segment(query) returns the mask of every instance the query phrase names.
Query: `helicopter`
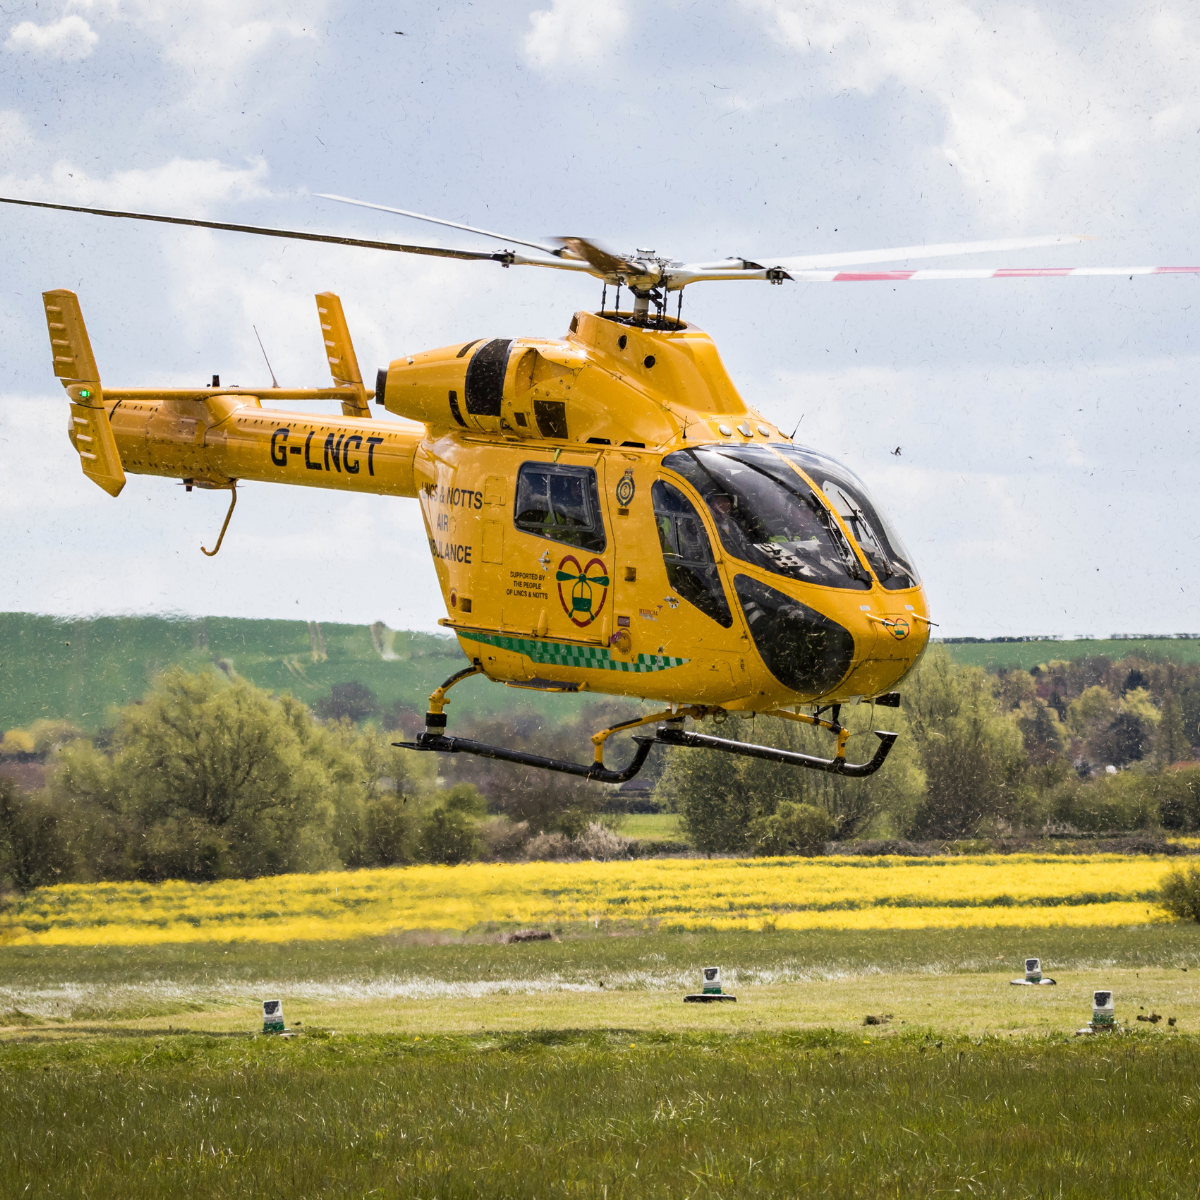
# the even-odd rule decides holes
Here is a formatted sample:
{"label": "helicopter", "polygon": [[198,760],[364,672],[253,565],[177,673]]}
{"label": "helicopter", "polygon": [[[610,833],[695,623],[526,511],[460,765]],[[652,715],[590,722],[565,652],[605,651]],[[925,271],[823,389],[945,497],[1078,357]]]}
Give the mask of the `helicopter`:
{"label": "helicopter", "polygon": [[[881,264],[1070,244],[1084,235],[1057,235],[784,257],[683,262],[643,249],[621,254],[577,235],[535,242],[415,212],[334,195],[322,197],[505,242],[503,251],[457,249],[1,197],[0,203],[410,254],[586,273],[603,284],[600,309],[575,313],[563,338],[483,337],[398,357],[377,371],[373,391],[364,383],[340,299],[329,291],[315,297],[333,387],[262,387],[141,388],[102,386],[77,295],[63,288],[42,294],[55,371],[70,399],[69,435],[85,475],[116,498],[129,472],[174,478],[191,488],[230,490],[230,505],[212,554],[218,553],[237,502],[237,483],[248,480],[417,499],[447,614],[438,623],[454,634],[469,663],[430,694],[423,733],[407,749],[476,755],[618,785],[637,775],[654,745],[703,748],[861,779],[880,769],[899,735],[879,728],[871,757],[848,762],[844,705],[900,706],[898,686],[920,661],[934,627],[916,564],[856,473],[784,432],[743,400],[707,333],[682,319],[683,290],[698,282],[744,281],[832,283],[1200,273],[1200,267],[975,268],[879,269]],[[448,691],[476,674],[511,687],[562,693],[596,692],[657,703],[660,709],[594,733],[591,763],[573,762],[448,735]],[[835,740],[828,758],[687,730],[686,721],[722,724],[733,714],[773,716],[821,729]],[[605,744],[615,734],[653,725],[623,769],[605,765]],[[267,407],[273,401],[340,401],[341,418]]]}

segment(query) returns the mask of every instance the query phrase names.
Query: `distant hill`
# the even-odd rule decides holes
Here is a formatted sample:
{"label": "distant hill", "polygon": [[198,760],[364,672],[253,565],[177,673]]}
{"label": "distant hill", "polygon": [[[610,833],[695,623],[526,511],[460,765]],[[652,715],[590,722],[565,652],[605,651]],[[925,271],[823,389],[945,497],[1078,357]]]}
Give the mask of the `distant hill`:
{"label": "distant hill", "polygon": [[1027,670],[1053,660],[1068,661],[1091,656],[1104,656],[1114,661],[1132,656],[1183,664],[1200,662],[1200,638],[1179,636],[1056,640],[1040,639],[1002,641],[980,640],[955,640],[942,643],[955,661],[962,664],[980,666],[990,669],[1019,667]]}
{"label": "distant hill", "polygon": [[[456,641],[446,636],[392,631],[381,624],[373,626],[223,618],[103,617],[71,620],[21,613],[0,613],[0,730],[27,725],[39,718],[67,719],[90,733],[108,722],[108,709],[142,697],[154,675],[175,663],[193,670],[210,669],[241,677],[277,693],[288,692],[310,704],[329,696],[332,685],[356,681],[372,689],[384,714],[399,702],[423,714],[430,691],[467,663]],[[474,678],[458,686],[452,696],[451,724],[456,715],[572,715],[592,697],[555,695],[510,688]]]}
{"label": "distant hill", "polygon": [[[20,613],[0,613],[0,731],[26,725],[41,717],[69,720],[90,733],[108,722],[108,709],[141,698],[156,673],[177,662],[193,670],[210,669],[245,678],[276,693],[289,692],[310,705],[329,696],[332,685],[357,681],[372,690],[384,715],[399,703],[423,713],[429,692],[467,662],[451,637],[391,630],[379,623],[373,626],[225,618],[104,617],[72,620]],[[1115,660],[1132,654],[1181,662],[1200,662],[1200,639],[1147,638],[1050,641],[944,643],[952,658],[964,664],[1029,668],[1051,660],[1103,655]],[[453,693],[452,726],[455,716],[540,715],[561,719],[598,697],[557,695],[508,688],[479,679],[466,681]]]}

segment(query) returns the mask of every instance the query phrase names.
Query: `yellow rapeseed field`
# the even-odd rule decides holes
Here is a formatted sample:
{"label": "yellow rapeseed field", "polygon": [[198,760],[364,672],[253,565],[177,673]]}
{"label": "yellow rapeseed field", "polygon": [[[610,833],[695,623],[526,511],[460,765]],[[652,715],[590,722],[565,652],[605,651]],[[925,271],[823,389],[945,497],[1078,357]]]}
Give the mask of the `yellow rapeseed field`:
{"label": "yellow rapeseed field", "polygon": [[185,882],[74,884],[35,890],[0,915],[0,939],[10,944],[72,945],[345,939],[419,930],[466,931],[477,928],[590,922],[649,924],[678,929],[826,928],[845,929],[988,926],[1115,925],[1143,923],[1157,913],[1152,901],[1171,860],[1157,857],[1012,855],[932,858],[863,857],[636,861],[422,866],[191,884]]}

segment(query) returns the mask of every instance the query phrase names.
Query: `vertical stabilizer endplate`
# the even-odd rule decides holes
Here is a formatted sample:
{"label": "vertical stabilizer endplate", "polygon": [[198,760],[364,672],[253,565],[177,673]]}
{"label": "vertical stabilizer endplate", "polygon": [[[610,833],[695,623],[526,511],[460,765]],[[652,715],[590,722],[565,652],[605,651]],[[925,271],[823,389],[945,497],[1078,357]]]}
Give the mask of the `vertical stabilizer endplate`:
{"label": "vertical stabilizer endplate", "polygon": [[66,381],[75,381],[99,384],[99,375],[77,297],[73,292],[63,289],[43,293],[43,297],[51,345],[55,376]]}
{"label": "vertical stabilizer endplate", "polygon": [[363,385],[360,371],[340,299],[335,293],[328,292],[315,295],[324,345],[332,376],[337,385],[355,389],[353,393],[342,400],[343,416],[371,417],[367,392]]}
{"label": "vertical stabilizer endplate", "polygon": [[43,293],[43,297],[56,376],[62,380],[71,402],[69,436],[78,453],[84,474],[109,494],[116,497],[125,485],[125,474],[104,402],[97,368],[77,296],[67,289]]}

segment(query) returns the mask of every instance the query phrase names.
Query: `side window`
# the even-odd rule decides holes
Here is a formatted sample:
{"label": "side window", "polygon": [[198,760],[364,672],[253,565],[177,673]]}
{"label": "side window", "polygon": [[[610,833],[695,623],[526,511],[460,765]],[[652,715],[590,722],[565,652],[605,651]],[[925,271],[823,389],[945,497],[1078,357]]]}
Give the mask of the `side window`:
{"label": "side window", "polygon": [[596,474],[593,468],[541,463],[527,463],[522,465],[518,476],[514,517],[516,527],[520,530],[596,553],[605,550],[606,541],[600,510]]}
{"label": "side window", "polygon": [[699,515],[683,493],[667,482],[659,480],[652,486],[652,498],[655,518],[670,585],[681,597],[727,629],[732,625],[732,618],[706,531]]}

